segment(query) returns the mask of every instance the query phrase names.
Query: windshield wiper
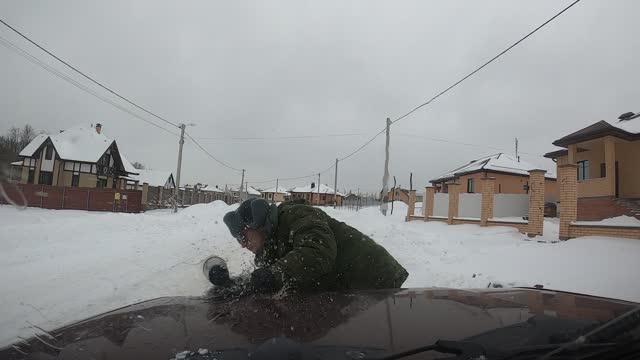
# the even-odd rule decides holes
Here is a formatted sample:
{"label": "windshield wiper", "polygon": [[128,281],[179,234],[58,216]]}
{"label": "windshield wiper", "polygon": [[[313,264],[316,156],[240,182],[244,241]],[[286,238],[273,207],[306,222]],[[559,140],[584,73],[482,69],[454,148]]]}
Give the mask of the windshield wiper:
{"label": "windshield wiper", "polygon": [[[640,351],[637,338],[627,342],[604,342],[616,338],[620,335],[637,327],[640,320],[640,307],[637,307],[609,321],[586,334],[578,336],[574,341],[558,344],[553,344],[496,350],[492,349],[488,350],[480,344],[470,342],[438,340],[435,344],[416,348],[376,359],[377,360],[395,360],[405,358],[420,353],[432,351],[448,354],[455,354],[457,359],[485,359],[494,358],[502,360],[513,359],[550,359],[561,353],[568,352],[572,355],[580,355],[584,358],[593,358],[593,356],[609,354],[617,356],[622,356],[633,351]],[[492,354],[490,358],[487,353]]]}

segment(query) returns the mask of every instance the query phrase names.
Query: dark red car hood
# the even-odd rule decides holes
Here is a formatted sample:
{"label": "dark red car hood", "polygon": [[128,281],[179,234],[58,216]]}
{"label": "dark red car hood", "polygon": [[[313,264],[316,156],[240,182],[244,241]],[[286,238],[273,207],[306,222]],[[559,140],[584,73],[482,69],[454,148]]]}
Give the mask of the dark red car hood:
{"label": "dark red car hood", "polygon": [[[123,308],[76,323],[0,350],[0,358],[5,359],[171,359],[184,350],[194,352],[185,358],[218,359],[245,359],[251,353],[264,348],[268,344],[297,344],[313,350],[319,358],[353,358],[377,356],[431,344],[440,339],[470,341],[492,347],[503,348],[548,344],[567,341],[597,324],[619,316],[638,306],[634,303],[575,294],[533,289],[454,290],[449,289],[409,289],[359,292],[346,294],[330,293],[301,295],[278,298],[263,296],[251,296],[223,301],[204,298],[171,297],[155,299]],[[202,356],[196,352],[205,348],[208,352]]]}

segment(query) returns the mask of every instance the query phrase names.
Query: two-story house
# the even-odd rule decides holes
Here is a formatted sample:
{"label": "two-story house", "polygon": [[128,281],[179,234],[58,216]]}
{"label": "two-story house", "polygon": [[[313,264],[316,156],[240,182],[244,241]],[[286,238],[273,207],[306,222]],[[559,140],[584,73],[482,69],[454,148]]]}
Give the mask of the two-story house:
{"label": "two-story house", "polygon": [[102,125],[97,123],[95,127],[83,125],[75,126],[54,135],[40,134],[18,154],[22,159],[20,179],[19,183],[28,184],[37,184],[57,186],[94,188],[111,188],[126,189],[128,175],[138,175],[137,171],[120,152],[115,141],[102,134]]}
{"label": "two-story house", "polygon": [[555,140],[552,144],[562,148],[548,153],[545,156],[554,160],[560,166],[567,164],[577,164],[577,219],[595,221],[622,215],[627,215],[640,217],[640,177],[640,113],[629,112],[621,115],[617,120],[606,121],[602,120]]}

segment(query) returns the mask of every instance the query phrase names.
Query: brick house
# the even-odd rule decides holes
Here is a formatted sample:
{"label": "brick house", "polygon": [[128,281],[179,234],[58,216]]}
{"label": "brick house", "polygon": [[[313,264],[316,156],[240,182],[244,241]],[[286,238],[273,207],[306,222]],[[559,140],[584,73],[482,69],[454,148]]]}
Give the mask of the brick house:
{"label": "brick house", "polygon": [[[481,179],[485,177],[491,177],[495,178],[495,186],[494,193],[523,194],[528,193],[529,179],[529,170],[538,169],[538,167],[503,153],[499,153],[472,161],[465,165],[461,166],[430,181],[436,192],[448,193],[448,185],[455,183],[460,184],[460,192],[475,193],[481,193]],[[549,194],[549,196],[557,196],[558,189],[555,175],[547,172],[545,174],[545,194]]]}
{"label": "brick house", "polygon": [[290,194],[284,187],[278,186],[277,188],[275,187],[261,191],[261,197],[266,200],[270,201],[281,202],[288,200],[290,198]]}
{"label": "brick house", "polygon": [[640,114],[625,113],[616,120],[610,121],[600,121],[558,139],[552,143],[562,149],[546,153],[545,157],[553,159],[557,164],[559,170],[562,165],[573,164],[577,165],[577,221],[596,221],[616,216],[625,215],[640,217],[640,141]]}
{"label": "brick house", "polygon": [[18,167],[20,174],[20,179],[17,183],[72,187],[125,189],[130,176],[139,174],[119,150],[115,140],[108,138],[101,132],[102,126],[97,123],[95,127],[82,125],[73,127],[54,135],[41,134],[29,143],[19,154],[22,164]]}
{"label": "brick house", "polygon": [[291,199],[304,199],[308,202],[314,205],[318,204],[318,196],[320,196],[319,205],[333,205],[334,195],[335,194],[337,205],[341,206],[344,195],[336,191],[325,184],[320,184],[319,189],[313,181],[309,186],[299,187],[290,190]]}

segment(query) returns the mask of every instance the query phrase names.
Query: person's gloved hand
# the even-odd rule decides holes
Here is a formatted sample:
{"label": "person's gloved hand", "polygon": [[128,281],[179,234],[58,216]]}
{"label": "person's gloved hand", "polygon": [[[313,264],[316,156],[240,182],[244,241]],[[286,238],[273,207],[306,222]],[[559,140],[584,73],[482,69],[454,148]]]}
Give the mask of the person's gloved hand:
{"label": "person's gloved hand", "polygon": [[269,269],[265,268],[258,268],[251,274],[251,278],[250,282],[253,289],[259,292],[269,292],[278,290],[277,282],[275,277],[273,273]]}
{"label": "person's gloved hand", "polygon": [[228,270],[226,267],[219,265],[213,265],[209,270],[208,276],[209,280],[213,285],[220,286],[225,286],[231,283],[231,281]]}

